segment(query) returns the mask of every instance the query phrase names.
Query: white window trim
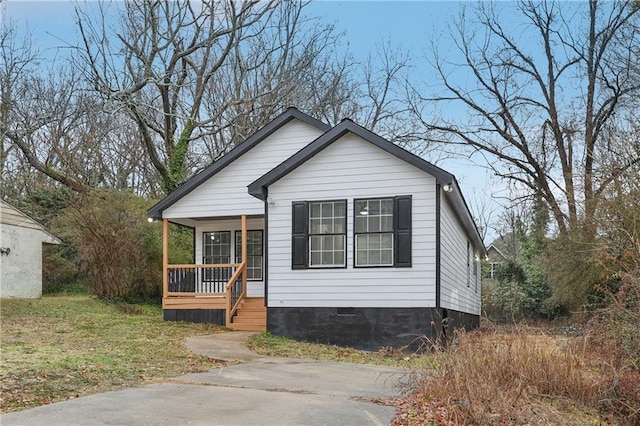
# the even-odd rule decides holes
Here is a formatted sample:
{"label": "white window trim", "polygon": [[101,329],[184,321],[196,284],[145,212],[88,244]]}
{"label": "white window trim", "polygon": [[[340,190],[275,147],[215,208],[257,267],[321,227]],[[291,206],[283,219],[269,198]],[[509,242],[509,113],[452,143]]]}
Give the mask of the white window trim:
{"label": "white window trim", "polygon": [[[308,269],[346,268],[347,252],[346,238],[347,230],[347,214],[348,204],[347,200],[316,200],[312,201],[308,201],[308,215],[307,219],[308,229]],[[328,234],[315,234],[311,232],[312,208],[312,204],[327,204],[329,203],[335,204],[340,203],[344,205],[344,228],[342,233]],[[312,248],[311,239],[314,237],[322,237],[324,236],[342,236],[343,251],[342,263],[338,264],[321,264],[317,265],[312,263]],[[332,220],[339,216],[331,216]],[[320,254],[325,251],[320,250]],[[323,219],[321,215],[319,219]]]}
{"label": "white window trim", "polygon": [[[357,202],[367,202],[367,207],[370,201],[374,201],[391,200],[393,204],[393,197],[378,197],[376,198],[372,198],[354,199],[353,203],[354,207],[354,220],[353,227],[354,247],[354,266],[359,268],[376,267],[393,267],[395,264],[395,238],[394,225],[390,231],[356,232],[357,211],[355,211]],[[391,237],[391,259],[390,263],[370,264],[369,263],[363,264],[358,264],[358,235],[377,235],[385,235],[389,234]],[[392,211],[391,215],[378,215],[379,218],[391,216],[392,224],[395,219],[395,210],[392,204]]]}

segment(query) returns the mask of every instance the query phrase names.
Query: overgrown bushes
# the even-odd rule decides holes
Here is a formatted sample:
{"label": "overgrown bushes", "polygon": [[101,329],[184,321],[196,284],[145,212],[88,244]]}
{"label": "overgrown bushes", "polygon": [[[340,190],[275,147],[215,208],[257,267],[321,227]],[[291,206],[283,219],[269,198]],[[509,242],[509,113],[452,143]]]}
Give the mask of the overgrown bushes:
{"label": "overgrown bushes", "polygon": [[442,348],[432,369],[416,372],[412,390],[416,392],[404,407],[395,424],[460,424],[487,425],[522,424],[536,425],[559,424],[598,424],[606,419],[614,424],[636,425],[640,419],[640,371],[616,365],[618,354],[594,347],[598,342],[587,335],[577,338],[550,336],[538,329],[518,328],[508,332],[489,328],[471,333],[458,332],[453,344]]}
{"label": "overgrown bushes", "polygon": [[74,247],[81,276],[93,293],[100,297],[130,300],[139,299],[158,299],[161,294],[161,263],[162,253],[161,236],[158,226],[148,222],[145,213],[150,203],[132,193],[109,190],[97,190],[87,194],[80,194],[74,197],[62,214],[56,221],[62,238]]}

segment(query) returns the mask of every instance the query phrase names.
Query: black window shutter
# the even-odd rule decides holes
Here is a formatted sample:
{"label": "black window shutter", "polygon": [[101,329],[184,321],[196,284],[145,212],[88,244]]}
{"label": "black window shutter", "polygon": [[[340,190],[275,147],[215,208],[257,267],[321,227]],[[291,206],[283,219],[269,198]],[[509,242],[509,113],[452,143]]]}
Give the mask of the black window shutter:
{"label": "black window shutter", "polygon": [[293,202],[292,213],[292,269],[306,269],[308,264],[307,260],[308,254],[308,223],[307,202]]}
{"label": "black window shutter", "polygon": [[398,267],[412,267],[412,207],[411,209],[412,199],[410,195],[408,196],[399,196],[395,198],[395,209],[394,213],[395,219],[395,266]]}

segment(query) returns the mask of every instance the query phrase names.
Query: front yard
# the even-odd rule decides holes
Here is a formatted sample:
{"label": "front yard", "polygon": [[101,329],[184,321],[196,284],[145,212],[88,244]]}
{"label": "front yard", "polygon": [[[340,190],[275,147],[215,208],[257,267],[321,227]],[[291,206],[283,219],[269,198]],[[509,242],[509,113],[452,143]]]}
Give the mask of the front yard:
{"label": "front yard", "polygon": [[[610,334],[599,340],[586,330],[578,336],[550,333],[542,327],[485,327],[480,331],[459,334],[451,346],[438,348],[433,355],[420,356],[400,353],[389,348],[370,353],[333,346],[296,342],[265,333],[255,335],[246,343],[250,349],[265,355],[406,367],[412,385],[401,400],[380,402],[395,405],[399,410],[393,425],[440,424],[454,425],[555,424],[563,425],[602,424],[634,424],[640,414],[640,372],[633,358],[623,357],[611,344]],[[163,322],[161,309],[155,306],[108,303],[89,296],[51,296],[36,300],[0,300],[0,392],[0,412],[9,412],[101,392],[146,384],[189,372],[201,372],[225,365],[187,351],[184,341],[189,337],[224,332],[219,326],[168,322]]]}
{"label": "front yard", "polygon": [[189,372],[206,371],[217,366],[215,362],[205,357],[193,354],[186,349],[183,341],[190,336],[212,334],[220,330],[218,326],[163,322],[161,308],[145,305],[129,305],[104,302],[89,296],[56,296],[33,300],[4,299],[0,301],[1,350],[0,365],[0,412],[9,412],[105,391],[145,384]]}

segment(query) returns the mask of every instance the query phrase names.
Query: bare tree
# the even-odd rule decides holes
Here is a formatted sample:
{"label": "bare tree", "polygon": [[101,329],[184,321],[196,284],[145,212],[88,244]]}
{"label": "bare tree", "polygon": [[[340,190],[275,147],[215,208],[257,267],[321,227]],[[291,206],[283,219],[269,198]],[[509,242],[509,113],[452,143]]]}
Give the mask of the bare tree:
{"label": "bare tree", "polygon": [[73,150],[79,148],[71,132],[84,125],[83,116],[86,107],[84,98],[77,96],[77,79],[68,75],[64,78],[64,72],[46,73],[39,70],[40,60],[39,53],[34,49],[28,37],[21,43],[17,41],[15,31],[12,27],[6,27],[1,35],[2,47],[0,54],[1,81],[0,128],[2,143],[2,171],[4,179],[6,161],[9,157],[14,161],[20,161],[16,156],[18,151],[32,167],[60,183],[77,191],[84,190],[86,176],[77,169]]}
{"label": "bare tree", "polygon": [[275,7],[273,3],[256,1],[238,2],[231,0],[195,2],[180,2],[146,0],[139,2],[127,2],[122,6],[119,29],[107,28],[106,10],[96,20],[77,9],[78,22],[83,41],[80,68],[87,70],[85,77],[94,89],[106,99],[124,109],[133,118],[149,160],[159,175],[165,191],[172,192],[187,176],[186,161],[191,143],[216,131],[215,123],[220,119],[218,114],[204,114],[203,99],[207,90],[214,84],[217,73],[227,66],[228,58],[236,46],[259,33],[269,22]]}
{"label": "bare tree", "polygon": [[[631,1],[602,2],[594,0],[576,4],[530,1],[518,2],[517,9],[523,21],[516,23],[502,19],[496,4],[480,3],[469,16],[466,9],[452,30],[453,40],[445,48],[456,52],[459,62],[441,46],[434,46],[432,62],[437,77],[442,86],[442,92],[434,96],[421,96],[414,107],[426,128],[440,134],[438,141],[457,144],[485,154],[495,174],[516,183],[528,195],[538,195],[547,203],[559,231],[563,233],[580,226],[582,217],[588,221],[593,215],[599,197],[613,181],[640,161],[639,155],[620,155],[618,148],[625,145],[620,132],[627,128],[623,113],[631,110],[630,101],[640,94],[640,83],[633,75],[640,35],[637,25],[640,13]],[[440,105],[446,113],[434,118],[424,113],[430,105]]]}
{"label": "bare tree", "polygon": [[10,192],[14,195],[24,194],[38,187],[50,185],[41,176],[46,176],[58,184],[76,191],[84,191],[89,188],[106,187],[131,190],[144,195],[154,195],[155,181],[154,171],[141,159],[145,154],[136,138],[136,131],[122,115],[105,113],[105,104],[89,90],[80,76],[63,62],[41,59],[41,54],[33,46],[28,36],[21,40],[17,39],[14,27],[6,26],[0,34],[1,47],[0,56],[0,144],[0,166],[3,194]]}
{"label": "bare tree", "polygon": [[377,69],[372,62],[362,65],[340,46],[340,34],[336,34],[331,26],[304,14],[306,2],[237,2],[229,0],[198,3],[147,0],[122,6],[117,30],[107,26],[109,11],[103,9],[97,18],[78,12],[78,21],[83,40],[79,65],[92,86],[104,99],[125,111],[134,121],[149,161],[157,172],[164,190],[170,192],[190,176],[245,139],[288,106],[295,106],[316,117],[332,123],[350,117],[399,143],[408,145],[425,136],[424,132],[409,116],[401,82],[409,66],[407,57],[385,46],[377,60],[383,66]]}

